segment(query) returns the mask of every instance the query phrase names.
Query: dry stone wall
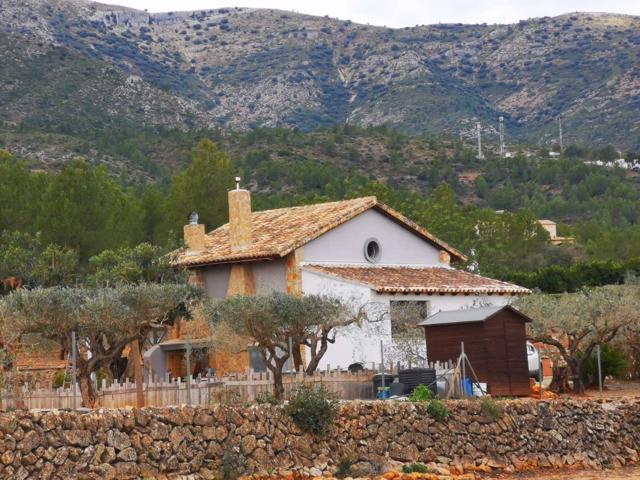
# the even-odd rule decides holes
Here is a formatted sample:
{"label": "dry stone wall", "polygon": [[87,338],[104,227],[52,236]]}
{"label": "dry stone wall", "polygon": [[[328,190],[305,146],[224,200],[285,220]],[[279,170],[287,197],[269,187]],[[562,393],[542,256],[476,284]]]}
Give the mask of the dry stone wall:
{"label": "dry stone wall", "polygon": [[341,460],[353,462],[352,475],[372,474],[397,466],[402,462],[423,462],[439,469],[467,470],[516,469],[583,465],[589,467],[613,466],[637,461],[640,447],[640,401],[615,402],[557,401],[541,402],[521,400],[500,402],[504,411],[498,420],[483,415],[478,401],[449,402],[450,417],[441,423],[430,418],[424,405],[386,402],[352,402],[341,405],[338,420],[326,438],[315,438],[299,430],[279,407],[266,405],[248,407],[220,406],[208,408],[187,408],[100,410],[86,412],[40,411],[7,412],[0,414],[0,478],[65,478],[158,478],[190,475],[194,478],[234,477],[240,473],[272,472],[276,469],[315,475],[334,471]]}

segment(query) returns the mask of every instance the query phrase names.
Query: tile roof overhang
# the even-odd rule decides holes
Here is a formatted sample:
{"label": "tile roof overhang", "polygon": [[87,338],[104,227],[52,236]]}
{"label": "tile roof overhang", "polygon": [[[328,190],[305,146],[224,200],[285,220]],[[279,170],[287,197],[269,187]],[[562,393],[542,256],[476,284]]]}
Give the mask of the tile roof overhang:
{"label": "tile roof overhang", "polygon": [[229,224],[224,225],[205,235],[205,250],[201,252],[191,252],[185,249],[174,252],[173,264],[177,266],[190,267],[199,267],[214,264],[261,260],[271,260],[284,257],[291,252],[369,209],[375,209],[408,230],[421,237],[436,247],[449,253],[452,262],[465,261],[466,257],[460,252],[401,214],[371,196],[348,200],[254,212],[252,216],[252,243],[241,252],[232,251],[229,242]]}
{"label": "tile roof overhang", "polygon": [[427,266],[351,265],[321,264],[305,264],[302,269],[367,286],[378,293],[383,294],[493,294],[524,295],[532,292],[528,289],[511,283],[484,277],[479,275],[449,267]]}

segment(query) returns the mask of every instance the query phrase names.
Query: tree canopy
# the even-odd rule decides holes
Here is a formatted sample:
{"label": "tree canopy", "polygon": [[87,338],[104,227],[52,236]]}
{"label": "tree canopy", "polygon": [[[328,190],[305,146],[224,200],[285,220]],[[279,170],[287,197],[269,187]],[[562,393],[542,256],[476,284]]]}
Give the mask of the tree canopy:
{"label": "tree canopy", "polygon": [[[309,347],[310,357],[306,373],[312,375],[326,351],[329,344],[334,342],[337,328],[363,319],[338,300],[334,298],[320,295],[307,295],[300,298],[277,292],[268,295],[248,296],[235,296],[222,300],[211,302],[205,311],[213,333],[213,340],[215,348],[236,352],[244,351],[252,345],[258,346],[263,355],[267,368],[273,373],[276,395],[280,398],[284,391],[282,380],[283,369],[293,353],[294,366],[301,366],[301,346]],[[292,352],[288,341],[292,342]]]}
{"label": "tree canopy", "polygon": [[172,178],[167,205],[170,218],[170,226],[180,232],[191,211],[198,211],[201,223],[212,229],[226,222],[228,218],[227,192],[234,186],[232,166],[231,162],[225,153],[214,143],[206,139],[199,142],[192,152],[192,161],[188,168]]}
{"label": "tree canopy", "polygon": [[97,400],[91,374],[103,367],[108,368],[110,364],[121,356],[125,346],[134,340],[142,340],[151,329],[164,328],[172,324],[178,316],[188,317],[194,299],[200,297],[201,290],[187,285],[159,284],[122,285],[115,288],[83,288],[61,287],[39,288],[11,293],[2,299],[3,308],[12,314],[17,331],[21,334],[37,334],[44,338],[57,342],[68,353],[72,347],[72,331],[77,335],[77,348],[80,353],[89,351],[90,355],[78,354],[78,378],[84,406],[94,407]]}
{"label": "tree canopy", "polygon": [[[117,150],[134,148],[136,157],[154,150],[134,147],[137,141],[179,148],[181,160],[174,163],[175,175],[155,179],[119,175],[84,160],[71,161],[56,171],[30,170],[28,164],[4,151],[0,151],[0,231],[39,234],[43,251],[50,243],[77,252],[79,270],[88,270],[88,260],[106,250],[112,251],[145,243],[166,247],[176,245],[189,212],[196,210],[209,231],[227,220],[227,190],[233,187],[233,172],[239,173],[252,186],[254,210],[341,199],[373,194],[469,256],[472,267],[481,274],[517,281],[552,292],[600,283],[591,279],[564,281],[573,272],[544,270],[551,268],[571,268],[574,264],[601,261],[625,263],[640,258],[640,192],[636,176],[621,169],[588,164],[584,161],[611,157],[614,148],[569,147],[556,159],[546,158],[546,151],[537,152],[521,147],[512,158],[496,158],[489,149],[486,160],[479,162],[467,144],[443,136],[424,138],[405,135],[387,127],[334,126],[307,133],[283,128],[260,128],[244,133],[153,131],[146,129],[137,136],[124,131],[104,139],[104,146]],[[559,234],[576,236],[577,245],[557,247],[548,244],[546,234],[534,220],[547,217],[558,221]],[[216,144],[201,136],[216,138]],[[190,165],[180,170],[188,158]]]}
{"label": "tree canopy", "polygon": [[[517,307],[534,320],[529,326],[529,336],[532,341],[541,342],[556,349],[560,356],[566,363],[576,391],[583,391],[583,370],[595,347],[611,342],[627,327],[640,324],[640,288],[636,285],[624,285],[620,286],[608,286],[585,289],[575,293],[555,294],[536,294],[520,298],[516,303]],[[559,388],[566,388],[567,375],[559,375],[554,379],[560,383]]]}

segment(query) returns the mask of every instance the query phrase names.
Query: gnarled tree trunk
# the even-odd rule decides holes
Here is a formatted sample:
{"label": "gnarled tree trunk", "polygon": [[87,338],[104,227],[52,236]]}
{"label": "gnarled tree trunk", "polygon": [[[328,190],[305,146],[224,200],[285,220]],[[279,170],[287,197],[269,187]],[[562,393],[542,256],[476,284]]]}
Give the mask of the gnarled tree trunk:
{"label": "gnarled tree trunk", "polygon": [[97,393],[90,376],[90,372],[86,371],[83,369],[78,369],[77,374],[77,378],[78,384],[82,399],[82,406],[89,408],[96,408],[98,405],[98,397]]}
{"label": "gnarled tree trunk", "polygon": [[282,374],[284,366],[289,357],[289,353],[287,351],[282,357],[278,357],[276,352],[278,348],[272,347],[261,351],[266,365],[273,375],[274,383],[274,397],[279,400],[283,399],[284,395],[283,374]]}

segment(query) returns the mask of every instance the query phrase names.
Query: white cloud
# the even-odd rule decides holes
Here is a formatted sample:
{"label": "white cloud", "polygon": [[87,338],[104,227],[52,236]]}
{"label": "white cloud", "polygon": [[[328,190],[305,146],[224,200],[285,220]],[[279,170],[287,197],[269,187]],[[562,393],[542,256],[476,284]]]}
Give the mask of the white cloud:
{"label": "white cloud", "polygon": [[205,9],[238,6],[261,8],[274,8],[316,15],[327,15],[357,22],[394,27],[412,26],[418,24],[449,23],[513,23],[519,20],[533,17],[552,16],[576,11],[620,13],[640,15],[640,0],[325,0],[321,1],[297,0],[234,0],[240,2],[235,5],[233,0],[103,0],[102,3],[115,3],[133,8],[146,9],[152,12]]}

